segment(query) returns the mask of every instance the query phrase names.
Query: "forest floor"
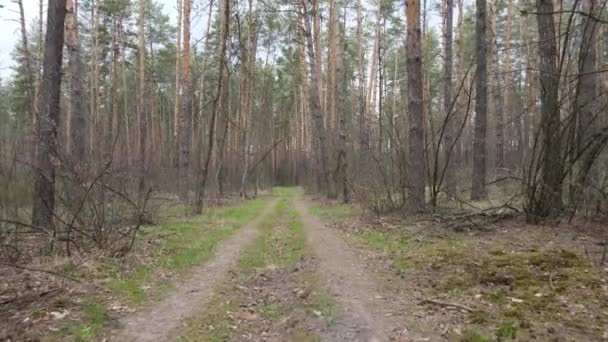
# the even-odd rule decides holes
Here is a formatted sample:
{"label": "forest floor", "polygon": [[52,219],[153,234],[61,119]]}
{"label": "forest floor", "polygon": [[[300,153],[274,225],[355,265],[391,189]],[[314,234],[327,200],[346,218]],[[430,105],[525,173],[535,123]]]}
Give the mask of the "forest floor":
{"label": "forest floor", "polygon": [[[441,217],[438,213],[409,217],[393,216],[373,217],[356,207],[305,198],[300,188],[275,188],[272,196],[211,209],[201,216],[185,218],[174,211],[168,211],[160,225],[146,228],[133,253],[118,262],[104,258],[90,259],[69,270],[70,277],[89,280],[88,284],[46,279],[35,273],[4,270],[1,307],[0,340],[151,341],[433,341],[608,341],[608,270],[599,264],[607,249],[602,234],[577,221],[550,227],[527,226],[518,215],[493,216]],[[14,279],[23,280],[30,287],[8,292]],[[55,265],[68,269],[55,259]]]}

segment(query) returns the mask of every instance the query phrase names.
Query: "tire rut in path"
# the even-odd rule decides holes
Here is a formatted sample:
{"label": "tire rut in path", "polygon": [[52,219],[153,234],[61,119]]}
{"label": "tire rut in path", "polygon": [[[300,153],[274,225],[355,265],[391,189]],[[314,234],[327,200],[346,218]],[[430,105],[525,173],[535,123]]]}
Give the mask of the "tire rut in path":
{"label": "tire rut in path", "polygon": [[392,325],[384,319],[386,313],[380,308],[383,304],[376,299],[378,295],[377,286],[364,270],[357,257],[349,248],[347,244],[331,230],[325,228],[323,223],[317,218],[307,213],[307,205],[304,200],[296,199],[295,205],[302,218],[302,222],[306,233],[308,242],[312,246],[319,261],[319,272],[323,282],[328,286],[331,293],[337,301],[339,312],[337,312],[335,321],[327,330],[322,332],[325,341],[346,341],[373,342],[388,341],[387,330]]}
{"label": "tire rut in path", "polygon": [[312,247],[318,259],[320,279],[328,288],[336,300],[338,308],[334,322],[326,329],[320,332],[324,341],[333,342],[355,342],[414,341],[439,341],[444,340],[425,325],[410,317],[412,303],[389,293],[366,272],[364,263],[348,244],[341,239],[335,232],[328,228],[315,216],[308,214],[307,205],[304,199],[296,198],[295,205],[302,218],[303,227],[309,243]]}
{"label": "tire rut in path", "polygon": [[220,243],[211,259],[202,265],[191,268],[189,272],[190,276],[180,284],[170,295],[159,302],[153,304],[130,316],[125,317],[121,322],[122,330],[115,334],[111,341],[129,342],[166,341],[176,338],[179,334],[177,330],[181,323],[209,300],[213,294],[213,290],[225,276],[227,272],[236,261],[242,249],[252,242],[259,233],[257,226],[270,213],[277,203],[276,199],[268,205],[256,218],[240,229],[232,236]]}

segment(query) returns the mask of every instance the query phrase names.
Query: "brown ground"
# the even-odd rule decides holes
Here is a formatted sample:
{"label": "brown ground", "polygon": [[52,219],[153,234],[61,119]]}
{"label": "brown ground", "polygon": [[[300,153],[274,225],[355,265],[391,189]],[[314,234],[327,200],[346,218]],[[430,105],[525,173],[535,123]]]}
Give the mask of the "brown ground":
{"label": "brown ground", "polygon": [[363,219],[355,215],[349,219],[329,220],[326,225],[333,228],[352,245],[366,268],[372,271],[377,283],[385,287],[394,301],[407,298],[410,303],[408,315],[419,323],[434,330],[436,335],[429,340],[466,342],[503,341],[608,341],[608,269],[598,264],[606,250],[604,232],[597,225],[580,222],[564,222],[556,226],[531,226],[526,224],[520,214],[499,219],[492,217],[479,217],[463,221],[427,215],[404,220],[400,217],[368,218]]}
{"label": "brown ground", "polygon": [[338,303],[339,310],[334,324],[320,332],[324,339],[328,341],[386,341],[390,340],[401,341],[430,341],[435,334],[430,330],[426,329],[419,323],[414,321],[409,315],[415,303],[410,301],[407,297],[397,298],[384,287],[374,279],[363,264],[364,260],[358,257],[351,247],[347,244],[333,231],[325,227],[317,217],[308,214],[306,201],[297,199],[296,206],[302,217],[309,243],[313,248],[319,260],[319,272],[322,277],[322,281],[327,287]]}
{"label": "brown ground", "polygon": [[[176,341],[189,327],[195,338],[197,331],[220,329],[195,314],[215,308],[227,332],[223,340],[238,341],[298,342],[319,341],[339,342],[422,341],[587,341],[608,340],[608,282],[605,269],[597,264],[606,252],[603,230],[590,230],[575,222],[556,227],[528,227],[517,214],[504,219],[482,216],[456,220],[437,216],[420,216],[405,221],[401,218],[361,219],[356,215],[323,221],[308,212],[316,204],[297,196],[294,201],[310,251],[305,252],[297,263],[282,266],[270,265],[246,275],[231,272],[241,253],[259,234],[257,226],[275,205],[268,206],[262,214],[220,245],[214,257],[203,265],[192,267],[188,277],[160,302],[151,303],[111,324],[117,328],[101,336],[112,341]],[[289,233],[284,219],[274,228],[271,253],[290,247],[285,242]],[[30,302],[42,301],[55,291],[54,287],[41,284]],[[50,320],[64,312],[59,308],[39,317]]]}

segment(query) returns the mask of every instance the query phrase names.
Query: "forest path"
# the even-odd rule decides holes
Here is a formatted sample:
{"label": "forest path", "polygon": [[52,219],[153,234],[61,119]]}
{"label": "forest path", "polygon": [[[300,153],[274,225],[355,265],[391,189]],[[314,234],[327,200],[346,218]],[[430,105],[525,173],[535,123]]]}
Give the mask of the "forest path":
{"label": "forest path", "polygon": [[[417,331],[414,326],[403,326],[409,319],[403,319],[409,311],[407,304],[385,292],[382,286],[366,271],[364,263],[344,240],[335,232],[328,228],[316,217],[308,213],[308,203],[303,198],[296,198],[295,205],[301,217],[309,245],[313,247],[319,263],[319,273],[324,284],[336,300],[339,311],[336,315],[335,322],[329,326],[327,330],[321,332],[324,341],[339,342],[346,341],[369,342],[381,342],[393,340],[402,341],[435,341],[426,334],[415,333],[412,329]],[[400,317],[396,317],[396,312]]]}
{"label": "forest path", "polygon": [[267,215],[271,213],[277,202],[275,199],[253,220],[236,232],[235,235],[220,244],[211,260],[199,266],[193,268],[188,272],[192,275],[182,283],[167,297],[160,302],[156,302],[132,315],[126,317],[120,322],[122,329],[110,340],[123,342],[166,341],[171,340],[171,336],[180,336],[174,332],[185,319],[189,317],[212,297],[214,288],[222,281],[230,268],[237,260],[241,251],[259,235],[257,227]]}

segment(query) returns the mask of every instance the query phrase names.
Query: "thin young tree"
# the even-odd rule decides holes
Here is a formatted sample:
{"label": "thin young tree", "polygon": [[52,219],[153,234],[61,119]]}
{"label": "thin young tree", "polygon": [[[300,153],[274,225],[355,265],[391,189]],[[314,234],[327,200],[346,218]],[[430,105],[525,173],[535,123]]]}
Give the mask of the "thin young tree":
{"label": "thin young tree", "polygon": [[193,210],[195,214],[200,214],[202,211],[210,163],[215,139],[214,134],[214,130],[216,119],[218,114],[223,91],[225,87],[225,70],[227,67],[227,43],[229,34],[230,16],[230,0],[222,0],[220,7],[220,43],[218,49],[218,57],[219,65],[217,83],[216,89],[212,103],[211,119],[209,125],[209,130],[207,148],[203,167],[198,167],[203,170],[199,177],[199,182],[197,182],[195,201]]}
{"label": "thin young tree", "polygon": [[138,99],[139,134],[138,151],[139,157],[138,168],[139,166],[138,183],[138,191],[140,202],[144,199],[145,195],[146,179],[146,145],[148,128],[147,127],[147,118],[146,97],[147,95],[145,65],[146,61],[145,34],[146,4],[147,0],[139,0],[139,37],[138,41],[139,69],[138,71],[139,75],[139,84],[138,88],[139,92]]}

